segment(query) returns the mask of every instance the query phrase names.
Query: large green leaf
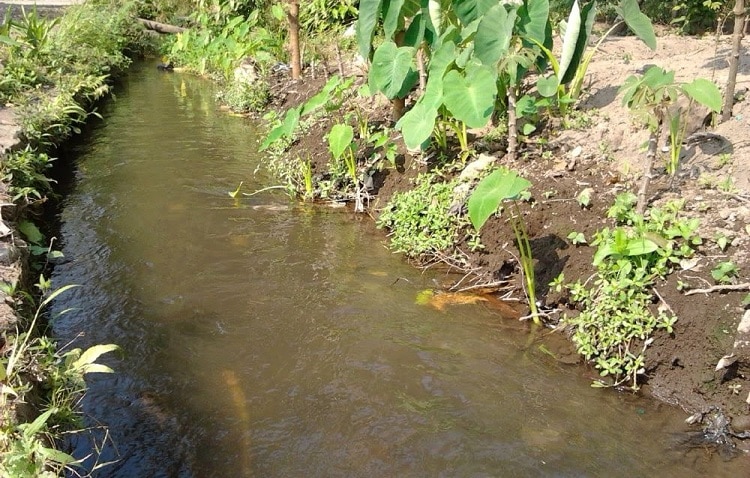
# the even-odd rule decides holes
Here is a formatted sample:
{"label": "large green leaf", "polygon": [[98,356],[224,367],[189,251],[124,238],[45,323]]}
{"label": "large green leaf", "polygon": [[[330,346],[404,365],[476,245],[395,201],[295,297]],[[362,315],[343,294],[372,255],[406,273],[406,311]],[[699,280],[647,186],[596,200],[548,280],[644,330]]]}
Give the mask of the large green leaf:
{"label": "large green leaf", "polygon": [[432,134],[435,124],[438,112],[437,108],[427,105],[420,101],[400,119],[396,126],[402,131],[404,141],[408,148],[415,149],[421,146]]}
{"label": "large green leaf", "polygon": [[466,70],[465,75],[455,70],[449,71],[445,76],[443,82],[443,90],[444,104],[453,116],[472,128],[478,128],[486,125],[490,118],[494,109],[494,105],[497,92],[496,79],[496,71],[486,67],[470,65]]}
{"label": "large green leaf", "polygon": [[443,103],[443,79],[446,72],[455,59],[456,53],[456,46],[451,42],[446,42],[434,53],[429,66],[429,73],[425,90],[419,102],[428,107],[438,109]]}
{"label": "large green leaf", "polygon": [[444,6],[442,0],[427,0],[427,9],[430,21],[432,25],[434,31],[437,36],[441,35],[442,31],[443,18],[444,12]]}
{"label": "large green leaf", "polygon": [[386,41],[378,47],[374,54],[369,76],[370,87],[372,91],[380,91],[387,97],[391,99],[401,96],[411,88],[416,83],[416,70],[414,64],[415,49],[411,47],[398,47],[393,41]]}
{"label": "large green leaf", "polygon": [[479,183],[471,195],[468,202],[468,214],[474,228],[479,231],[489,217],[497,211],[500,204],[503,200],[516,199],[524,191],[532,185],[529,181],[519,176],[515,171],[498,169],[482,180]]}
{"label": "large green leaf", "polygon": [[341,123],[334,125],[328,135],[329,149],[335,159],[341,158],[346,149],[351,147],[354,135],[352,126]]}
{"label": "large green leaf", "polygon": [[383,28],[386,40],[392,40],[395,32],[399,29],[403,28],[404,20],[402,13],[402,9],[404,5],[405,0],[390,0],[387,4],[387,10],[384,17]]}
{"label": "large green leaf", "polygon": [[474,44],[474,57],[487,66],[495,67],[501,58],[507,53],[513,32],[514,25],[517,15],[515,9],[508,12],[503,4],[497,4],[484,15],[479,23],[476,34]]}
{"label": "large green leaf", "polygon": [[463,25],[467,25],[481,18],[492,8],[498,4],[498,0],[458,0],[454,2],[454,8],[458,17]]}
{"label": "large green leaf", "polygon": [[412,19],[404,35],[403,46],[410,46],[415,48],[419,48],[425,36],[427,22],[425,16],[422,12],[418,12]]}
{"label": "large green leaf", "polygon": [[371,51],[372,37],[381,11],[382,0],[360,0],[358,9],[359,13],[357,24],[357,40],[360,54],[363,58],[368,59]]}
{"label": "large green leaf", "polygon": [[532,39],[539,43],[546,44],[547,29],[549,24],[549,0],[536,0],[534,1],[526,2],[519,8],[518,13],[520,20],[519,29],[527,39]]}
{"label": "large green leaf", "polygon": [[622,0],[619,6],[615,8],[616,12],[620,15],[634,34],[653,50],[656,50],[656,38],[651,21],[648,17],[641,12],[637,0]]}
{"label": "large green leaf", "polygon": [[561,84],[565,84],[571,81],[575,77],[577,69],[586,50],[595,18],[595,2],[590,2],[580,9],[577,0],[576,0],[573,5],[565,32],[559,68],[559,76]]}
{"label": "large green leaf", "polygon": [[27,220],[23,220],[18,223],[18,227],[19,231],[23,234],[27,241],[33,244],[42,244],[44,241],[44,236],[38,228],[33,222]]}
{"label": "large green leaf", "polygon": [[700,78],[696,78],[690,83],[682,85],[682,89],[689,97],[713,111],[717,113],[721,111],[722,105],[722,96],[720,91],[714,83],[706,79]]}

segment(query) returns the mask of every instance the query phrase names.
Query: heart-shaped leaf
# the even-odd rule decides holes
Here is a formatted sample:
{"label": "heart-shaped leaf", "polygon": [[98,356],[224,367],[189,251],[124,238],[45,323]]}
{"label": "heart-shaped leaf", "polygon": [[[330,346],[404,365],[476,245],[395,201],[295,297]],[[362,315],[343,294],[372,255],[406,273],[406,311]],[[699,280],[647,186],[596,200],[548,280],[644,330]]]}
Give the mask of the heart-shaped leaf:
{"label": "heart-shaped leaf", "polygon": [[345,124],[336,124],[331,129],[328,136],[329,149],[335,159],[339,159],[347,148],[351,147],[354,135],[352,126]]}
{"label": "heart-shaped leaf", "polygon": [[453,116],[473,128],[485,126],[491,117],[494,107],[497,90],[495,72],[487,67],[475,66],[469,64],[464,74],[454,70],[449,71],[445,76],[443,82],[443,90],[444,104]]}
{"label": "heart-shaped leaf", "polygon": [[387,41],[380,45],[374,54],[371,69],[369,75],[370,90],[380,91],[389,99],[403,96],[415,83],[417,79],[416,70],[414,66],[415,49],[411,47],[398,47],[393,41]]}
{"label": "heart-shaped leaf", "polygon": [[478,232],[489,217],[496,212],[501,202],[508,199],[515,199],[524,191],[532,185],[529,181],[519,176],[515,171],[498,169],[482,180],[471,195],[468,202],[468,210],[470,221]]}
{"label": "heart-shaped leaf", "polygon": [[421,102],[418,103],[399,120],[397,127],[401,129],[404,140],[408,148],[414,149],[420,147],[432,134],[438,113],[437,109]]}
{"label": "heart-shaped leaf", "polygon": [[690,83],[682,85],[682,89],[689,97],[717,113],[721,111],[722,105],[722,96],[720,91],[714,83],[706,79],[700,78],[696,78]]}

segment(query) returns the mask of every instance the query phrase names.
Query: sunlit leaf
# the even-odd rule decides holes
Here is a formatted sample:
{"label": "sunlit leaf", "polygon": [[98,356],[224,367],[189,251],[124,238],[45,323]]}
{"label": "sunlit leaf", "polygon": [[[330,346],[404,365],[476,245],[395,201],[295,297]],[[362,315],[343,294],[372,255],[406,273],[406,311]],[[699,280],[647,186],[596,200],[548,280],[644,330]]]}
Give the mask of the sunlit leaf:
{"label": "sunlit leaf", "polygon": [[722,96],[720,91],[714,83],[706,79],[700,78],[696,78],[690,83],[682,85],[682,89],[689,97],[713,111],[717,113],[721,111],[722,105]]}
{"label": "sunlit leaf", "polygon": [[482,180],[479,183],[471,195],[468,202],[468,209],[469,217],[475,229],[479,231],[489,217],[497,211],[500,204],[503,200],[512,199],[516,199],[520,194],[532,185],[529,181],[519,176],[515,171],[498,169]]}
{"label": "sunlit leaf", "polygon": [[351,147],[354,135],[352,126],[340,123],[333,126],[328,136],[329,149],[335,159],[341,158],[346,149]]}
{"label": "sunlit leaf", "polygon": [[363,58],[368,59],[370,54],[372,38],[378,19],[381,10],[382,0],[360,0],[358,9],[359,13],[357,24],[357,40],[360,54]]}
{"label": "sunlit leaf", "polygon": [[652,50],[656,50],[656,37],[650,19],[640,11],[639,5],[637,0],[622,0],[619,6],[615,7],[615,10],[624,20],[633,33],[645,43]]}
{"label": "sunlit leaf", "polygon": [[433,131],[437,117],[438,111],[436,108],[430,107],[421,102],[418,103],[401,118],[397,124],[397,128],[401,129],[404,140],[408,148],[414,149],[420,147],[431,135]]}
{"label": "sunlit leaf", "polygon": [[501,58],[507,53],[512,35],[515,21],[517,17],[515,9],[508,12],[503,4],[497,4],[484,15],[479,23],[476,34],[474,44],[474,56],[486,66],[495,67]]}
{"label": "sunlit leaf", "polygon": [[445,76],[443,84],[444,104],[455,118],[466,123],[468,127],[475,128],[485,126],[489,120],[494,110],[495,100],[497,89],[495,82],[495,76],[489,68],[479,66],[473,67],[469,66],[464,74],[454,70],[449,71]]}
{"label": "sunlit leaf", "polygon": [[418,79],[414,63],[416,51],[413,47],[398,47],[393,41],[387,41],[380,45],[374,53],[369,77],[369,81],[371,90],[382,92],[389,99],[401,97],[408,92]]}

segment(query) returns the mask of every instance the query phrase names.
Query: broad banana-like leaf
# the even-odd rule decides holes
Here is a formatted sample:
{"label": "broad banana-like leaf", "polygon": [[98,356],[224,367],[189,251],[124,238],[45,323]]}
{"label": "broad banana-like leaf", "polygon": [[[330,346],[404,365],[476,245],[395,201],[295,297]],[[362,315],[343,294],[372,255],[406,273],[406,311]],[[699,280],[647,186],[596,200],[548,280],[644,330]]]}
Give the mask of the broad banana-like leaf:
{"label": "broad banana-like leaf", "polygon": [[590,2],[580,9],[577,0],[575,0],[568,21],[563,42],[562,51],[559,67],[559,77],[562,85],[571,81],[575,77],[576,71],[585,53],[595,17],[595,2]]}

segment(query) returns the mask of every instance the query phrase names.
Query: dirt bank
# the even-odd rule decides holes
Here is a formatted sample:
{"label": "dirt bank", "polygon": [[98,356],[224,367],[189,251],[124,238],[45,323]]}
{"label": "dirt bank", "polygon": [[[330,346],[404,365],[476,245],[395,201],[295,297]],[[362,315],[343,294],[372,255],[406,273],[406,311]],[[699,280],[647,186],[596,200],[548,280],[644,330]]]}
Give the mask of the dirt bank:
{"label": "dirt bank", "polygon": [[[643,391],[692,413],[718,406],[730,416],[735,431],[750,430],[750,356],[735,350],[734,364],[715,372],[719,359],[732,353],[747,291],[710,292],[688,295],[678,289],[678,284],[692,288],[716,285],[710,271],[720,262],[732,261],[740,271],[733,283],[748,283],[750,273],[750,103],[740,94],[731,121],[707,129],[718,136],[704,137],[688,148],[675,178],[662,173],[652,180],[650,206],[658,206],[671,199],[684,199],[686,216],[699,218],[703,244],[699,246],[697,259],[656,286],[662,307],[671,308],[678,318],[672,334],[660,331],[647,351]],[[723,88],[727,77],[731,38],[660,36],[657,51],[652,51],[633,38],[613,38],[605,43],[588,70],[587,91],[570,126],[548,125],[550,143],[543,146],[530,142],[524,145],[522,160],[511,166],[532,182],[533,207],[525,208],[539,291],[546,305],[561,312],[572,310],[565,294],[551,292],[547,284],[563,272],[567,281],[586,280],[596,272],[591,264],[596,247],[572,244],[567,235],[580,231],[590,242],[594,233],[612,222],[605,215],[618,192],[635,191],[642,172],[648,133],[634,122],[628,110],[622,106],[618,90],[627,77],[653,64],[676,72],[676,80],[689,82],[698,77],[710,79]],[[508,280],[514,297],[523,297],[510,227],[495,217],[484,226],[481,237],[485,250],[468,254],[473,273],[466,285]],[[406,154],[400,167],[385,174],[369,211],[374,217],[393,194],[412,187],[411,179],[426,166],[414,155]],[[289,155],[311,155],[318,171],[326,170],[329,154],[324,137],[330,125],[317,124],[295,145]],[[302,84],[278,86],[276,106],[283,108],[301,103],[324,82],[321,74],[315,81],[309,75]],[[388,121],[388,104],[376,98],[361,106],[368,108],[371,122]],[[750,89],[750,57],[743,55],[736,90]],[[502,152],[478,137],[473,146],[479,151],[502,156]],[[576,198],[585,188],[591,192],[591,205],[582,208]],[[556,351],[561,361],[571,362],[573,345]],[[583,370],[594,379],[600,374],[586,365]],[[347,73],[358,73],[353,67]]]}

